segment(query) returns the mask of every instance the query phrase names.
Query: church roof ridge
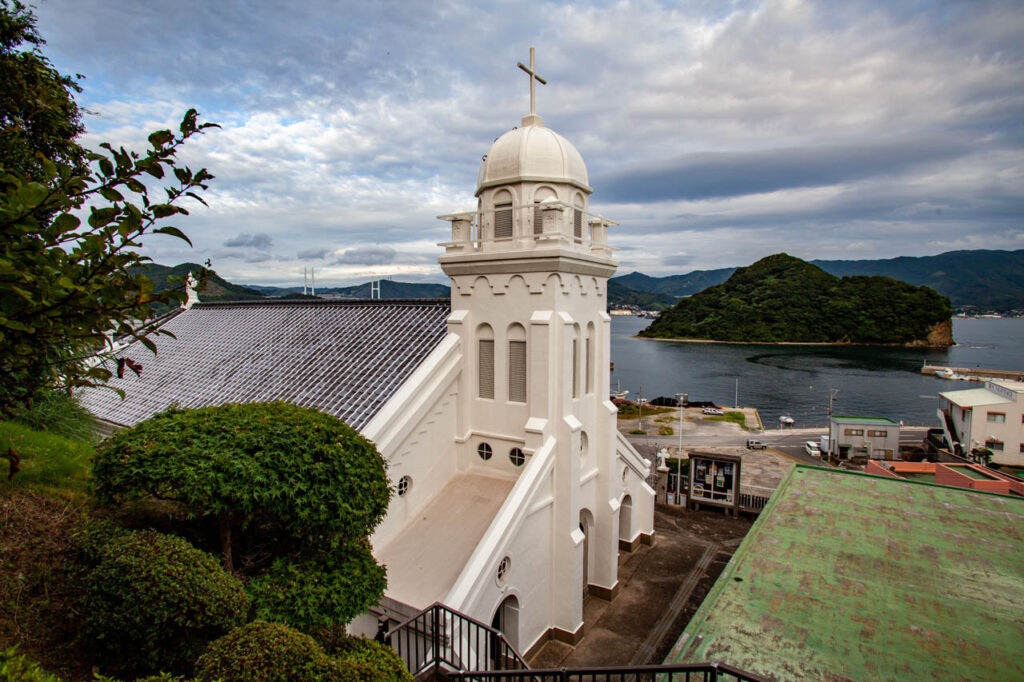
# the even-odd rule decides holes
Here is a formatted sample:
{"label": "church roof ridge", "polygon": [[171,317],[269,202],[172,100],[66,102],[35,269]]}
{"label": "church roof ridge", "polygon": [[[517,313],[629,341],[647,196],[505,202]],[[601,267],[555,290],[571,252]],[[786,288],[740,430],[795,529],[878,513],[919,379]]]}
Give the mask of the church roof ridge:
{"label": "church roof ridge", "polygon": [[196,303],[193,307],[198,308],[253,307],[268,306],[282,307],[291,305],[300,306],[361,306],[384,305],[430,305],[435,306],[450,305],[450,298],[445,297],[441,298],[411,298],[377,299],[362,298],[326,299],[311,300],[307,299],[249,299],[225,301],[213,301]]}

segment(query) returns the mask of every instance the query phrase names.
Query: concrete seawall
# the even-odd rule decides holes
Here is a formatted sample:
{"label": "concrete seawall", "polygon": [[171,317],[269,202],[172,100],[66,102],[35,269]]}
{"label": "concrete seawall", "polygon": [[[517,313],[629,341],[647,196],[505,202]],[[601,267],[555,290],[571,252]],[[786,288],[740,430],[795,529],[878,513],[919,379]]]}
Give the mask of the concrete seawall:
{"label": "concrete seawall", "polygon": [[990,369],[955,367],[924,364],[920,372],[925,375],[936,375],[941,372],[949,370],[957,375],[970,378],[974,378],[978,380],[991,379],[1002,379],[1016,381],[1024,381],[1024,370],[994,370]]}

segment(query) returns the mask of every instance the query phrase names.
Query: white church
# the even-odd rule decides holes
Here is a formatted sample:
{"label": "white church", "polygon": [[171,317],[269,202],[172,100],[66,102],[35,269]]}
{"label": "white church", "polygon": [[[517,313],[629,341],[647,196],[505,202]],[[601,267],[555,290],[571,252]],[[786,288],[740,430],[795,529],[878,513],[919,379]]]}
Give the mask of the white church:
{"label": "white church", "polygon": [[535,112],[531,67],[531,113],[493,143],[483,160],[476,185],[477,211],[442,216],[452,227],[438,262],[451,281],[451,300],[267,301],[196,304],[171,316],[162,325],[176,337],[157,336],[158,354],[130,346],[120,352],[143,363],[143,373],[111,381],[128,395],[122,402],[112,391],[86,390],[82,403],[111,427],[132,426],[175,403],[185,407],[282,399],[341,417],[378,446],[397,492],[372,539],[375,555],[387,567],[388,587],[377,612],[359,618],[350,628],[373,635],[379,615],[398,622],[437,602],[496,627],[526,656],[552,638],[574,645],[583,636],[583,597],[614,599],[618,590],[618,558],[653,537],[654,492],[646,481],[651,467],[619,433],[609,396],[610,318],[606,311],[607,281],[618,267],[606,238],[611,222],[587,211],[591,190],[583,158],[570,142],[550,129]]}

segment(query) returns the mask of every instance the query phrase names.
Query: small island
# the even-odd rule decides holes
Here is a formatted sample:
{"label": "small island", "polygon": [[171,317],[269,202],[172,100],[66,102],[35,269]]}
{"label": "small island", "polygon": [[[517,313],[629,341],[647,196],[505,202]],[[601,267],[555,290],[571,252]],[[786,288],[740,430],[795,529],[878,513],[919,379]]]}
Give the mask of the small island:
{"label": "small island", "polygon": [[836,277],[813,265],[783,252],[762,259],[747,267],[738,269],[727,281],[681,300],[638,335],[645,338],[768,343],[818,343],[944,347],[953,345],[950,300],[929,287],[911,285],[889,277],[867,276]]}

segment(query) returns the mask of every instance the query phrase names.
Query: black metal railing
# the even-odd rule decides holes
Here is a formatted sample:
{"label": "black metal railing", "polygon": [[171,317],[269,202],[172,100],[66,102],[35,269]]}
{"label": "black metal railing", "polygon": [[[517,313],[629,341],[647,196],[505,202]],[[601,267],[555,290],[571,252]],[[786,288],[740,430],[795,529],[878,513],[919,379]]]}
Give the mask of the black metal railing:
{"label": "black metal railing", "polygon": [[768,503],[770,497],[741,492],[739,496],[739,508],[744,511],[752,511],[760,513]]}
{"label": "black metal railing", "polygon": [[569,669],[565,668],[512,671],[472,671],[448,673],[448,679],[478,682],[685,682],[764,682],[764,678],[759,677],[724,664],[674,664],[619,667]]}
{"label": "black metal railing", "polygon": [[528,669],[524,659],[499,631],[440,603],[436,603],[390,630],[385,639],[404,661],[408,670],[415,675],[432,667],[436,670],[459,671],[471,670],[484,672]]}

